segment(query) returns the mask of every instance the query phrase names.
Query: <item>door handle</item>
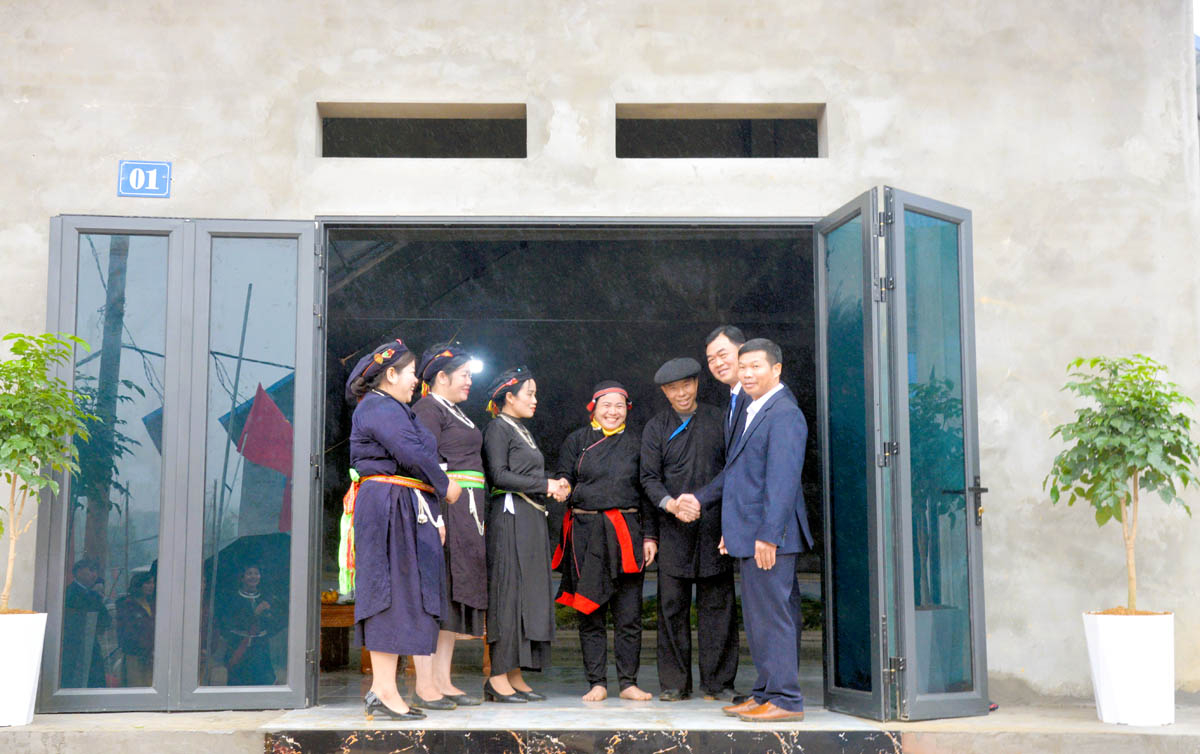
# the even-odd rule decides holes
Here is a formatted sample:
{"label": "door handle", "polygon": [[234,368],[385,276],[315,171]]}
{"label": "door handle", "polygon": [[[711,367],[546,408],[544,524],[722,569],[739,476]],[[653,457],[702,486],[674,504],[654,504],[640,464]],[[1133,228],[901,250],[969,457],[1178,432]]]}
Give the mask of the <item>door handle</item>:
{"label": "door handle", "polygon": [[989,492],[988,488],[981,486],[981,477],[975,476],[973,485],[965,489],[945,489],[941,490],[941,494],[954,495],[961,495],[970,493],[974,498],[977,526],[981,526],[984,509],[982,505],[982,494]]}

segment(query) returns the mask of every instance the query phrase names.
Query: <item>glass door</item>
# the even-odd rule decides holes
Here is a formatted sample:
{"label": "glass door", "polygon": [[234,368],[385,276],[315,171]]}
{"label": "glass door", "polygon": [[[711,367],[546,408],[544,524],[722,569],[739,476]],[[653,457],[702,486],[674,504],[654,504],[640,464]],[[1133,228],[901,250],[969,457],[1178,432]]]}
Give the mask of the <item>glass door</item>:
{"label": "glass door", "polygon": [[313,568],[310,563],[317,511],[310,503],[315,468],[314,381],[318,371],[315,223],[299,222],[60,217],[53,220],[48,329],[75,333],[90,342],[61,373],[97,418],[80,450],[80,472],[61,481],[61,492],[41,508],[38,527],[39,570],[35,603],[49,613],[39,710],[45,711],[165,710],[303,707],[314,696],[316,631]]}
{"label": "glass door", "polygon": [[885,390],[884,371],[880,365],[883,321],[879,311],[876,191],[868,191],[819,222],[816,227],[818,421],[823,469],[825,567],[825,696],[828,709],[881,720],[886,718],[889,700],[883,673],[887,655],[886,609],[887,479],[881,472]]}
{"label": "glass door", "polygon": [[305,706],[315,684],[314,655],[309,646],[313,567],[310,560],[314,432],[312,401],[315,353],[315,227],[312,222],[202,221],[194,224],[194,333],[191,376],[192,406],[187,519],[187,557],[182,606],[184,622],[180,709],[237,709]]}
{"label": "glass door", "polygon": [[898,452],[891,467],[896,493],[896,592],[899,611],[898,642],[904,665],[900,683],[899,718],[911,720],[986,714],[988,704],[982,570],[982,489],[979,465],[975,381],[971,215],[968,210],[886,187],[884,193],[888,261],[894,272],[894,295],[888,310],[890,320],[894,431]]}

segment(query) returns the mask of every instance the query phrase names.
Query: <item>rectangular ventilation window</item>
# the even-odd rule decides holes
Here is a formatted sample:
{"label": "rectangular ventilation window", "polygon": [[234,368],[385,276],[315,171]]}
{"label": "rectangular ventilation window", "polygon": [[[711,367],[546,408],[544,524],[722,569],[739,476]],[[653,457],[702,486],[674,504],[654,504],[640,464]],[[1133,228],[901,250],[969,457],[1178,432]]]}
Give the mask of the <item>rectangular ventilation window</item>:
{"label": "rectangular ventilation window", "polygon": [[321,122],[322,157],[395,158],[526,158],[526,104],[430,103],[317,103]]}
{"label": "rectangular ventilation window", "polygon": [[659,104],[618,104],[616,108],[616,157],[621,158],[812,158],[824,156],[824,104],[772,103],[738,104],[663,103]]}

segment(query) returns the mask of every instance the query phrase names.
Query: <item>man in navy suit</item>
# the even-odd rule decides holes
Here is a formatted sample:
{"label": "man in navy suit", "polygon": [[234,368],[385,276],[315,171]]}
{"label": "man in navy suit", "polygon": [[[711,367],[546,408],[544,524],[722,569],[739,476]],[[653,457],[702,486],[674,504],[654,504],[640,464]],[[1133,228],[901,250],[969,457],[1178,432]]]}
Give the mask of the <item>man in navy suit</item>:
{"label": "man in navy suit", "polygon": [[743,394],[738,375],[738,351],[747,339],[740,329],[731,325],[721,325],[714,329],[705,339],[705,348],[707,365],[713,377],[730,389],[730,400],[724,407],[724,428],[725,446],[727,453],[737,431],[744,426],[745,411],[751,401]]}
{"label": "man in navy suit", "polygon": [[746,721],[791,721],[803,719],[803,698],[799,687],[797,645],[800,618],[793,599],[797,555],[813,543],[807,520],[801,477],[808,431],[804,415],[781,381],[782,352],[776,343],[762,338],[750,340],[739,348],[738,373],[744,396],[749,398],[742,432],[732,439],[722,479],[722,550],[736,559],[741,571],[743,616],[749,647],[760,676],[748,700],[722,709]]}

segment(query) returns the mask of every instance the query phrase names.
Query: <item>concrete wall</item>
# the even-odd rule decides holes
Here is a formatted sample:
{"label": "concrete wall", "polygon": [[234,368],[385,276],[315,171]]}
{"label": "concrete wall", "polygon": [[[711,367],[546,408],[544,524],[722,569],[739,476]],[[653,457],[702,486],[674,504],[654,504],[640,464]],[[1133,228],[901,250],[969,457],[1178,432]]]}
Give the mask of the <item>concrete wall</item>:
{"label": "concrete wall", "polygon": [[[1195,86],[1190,4],[1186,0],[928,3],[921,0],[592,2],[581,0],[289,2],[124,3],[77,0],[0,6],[0,118],[6,179],[0,187],[0,330],[37,330],[44,322],[49,217],[61,213],[267,218],[426,214],[814,216],[830,211],[871,185],[884,182],[974,209],[981,440],[987,509],[985,527],[989,663],[997,692],[1085,695],[1090,688],[1079,614],[1124,601],[1124,569],[1118,529],[1096,530],[1088,511],[1051,507],[1039,485],[1058,446],[1046,439],[1053,425],[1069,418],[1072,404],[1058,391],[1067,359],[1080,354],[1146,352],[1168,363],[1183,389],[1200,396],[1197,325],[1200,318],[1200,277],[1193,254],[1200,224]],[[828,158],[810,160],[618,161],[612,156],[615,102],[827,102]],[[316,101],[525,101],[529,117],[529,159],[501,161],[321,159]],[[1200,605],[1192,578],[1200,571],[1200,527],[1155,502],[1144,510],[1140,546],[1141,606],[1177,610],[1177,679],[1184,690],[1200,691]],[[117,160],[170,159],[176,168],[171,200],[117,199]],[[24,578],[17,597],[28,604],[32,579]]]}

